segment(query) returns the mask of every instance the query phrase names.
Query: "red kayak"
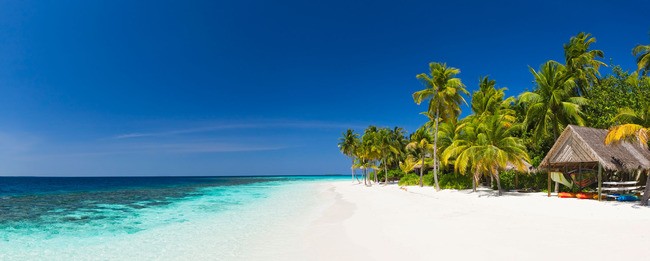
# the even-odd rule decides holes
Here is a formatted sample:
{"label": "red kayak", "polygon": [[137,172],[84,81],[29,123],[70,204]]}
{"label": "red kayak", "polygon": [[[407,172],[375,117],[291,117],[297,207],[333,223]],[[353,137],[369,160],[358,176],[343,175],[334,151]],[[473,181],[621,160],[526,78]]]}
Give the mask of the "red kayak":
{"label": "red kayak", "polygon": [[591,199],[593,198],[593,194],[591,193],[584,193],[580,192],[582,193],[577,193],[575,197],[579,199]]}
{"label": "red kayak", "polygon": [[558,192],[558,197],[561,198],[575,198],[575,194],[567,192],[560,192],[559,194]]}

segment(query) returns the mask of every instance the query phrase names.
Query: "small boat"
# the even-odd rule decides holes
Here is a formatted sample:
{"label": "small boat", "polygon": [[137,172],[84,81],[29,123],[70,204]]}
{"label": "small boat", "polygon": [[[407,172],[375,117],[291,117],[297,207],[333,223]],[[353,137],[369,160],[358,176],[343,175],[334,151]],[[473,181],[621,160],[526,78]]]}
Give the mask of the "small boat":
{"label": "small boat", "polygon": [[574,193],[564,192],[560,192],[559,194],[558,192],[558,197],[561,198],[575,198],[575,194]]}
{"label": "small boat", "polygon": [[[579,192],[581,193],[577,193],[575,197],[579,199],[593,199],[594,196],[593,193]],[[596,194],[596,198],[597,200],[597,196]]]}

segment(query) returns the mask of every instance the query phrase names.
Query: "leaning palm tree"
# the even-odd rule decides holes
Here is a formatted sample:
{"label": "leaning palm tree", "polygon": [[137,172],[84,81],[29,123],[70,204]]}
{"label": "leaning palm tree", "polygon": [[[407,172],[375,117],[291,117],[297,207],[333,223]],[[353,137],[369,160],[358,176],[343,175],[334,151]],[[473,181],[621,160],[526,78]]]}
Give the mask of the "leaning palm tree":
{"label": "leaning palm tree", "polygon": [[433,115],[434,127],[434,144],[433,149],[434,179],[435,189],[440,190],[438,179],[438,158],[437,153],[438,125],[441,120],[456,119],[460,113],[460,103],[466,103],[462,95],[468,93],[460,78],[455,77],[461,72],[458,68],[448,67],[443,63],[429,63],[430,74],[422,73],[415,76],[425,85],[425,89],[413,93],[413,98],[415,103],[420,104],[424,101],[428,100],[428,114]]}
{"label": "leaning palm tree", "polygon": [[411,135],[410,140],[411,141],[406,147],[407,150],[409,150],[421,158],[420,175],[420,179],[419,184],[421,188],[423,185],[423,173],[426,167],[425,162],[425,158],[427,154],[435,147],[431,142],[431,137],[429,133],[429,130],[425,125],[417,130]]}
{"label": "leaning palm tree", "polygon": [[[621,110],[614,120],[624,123],[623,124],[611,127],[608,132],[605,141],[605,145],[616,144],[622,142],[638,142],[643,147],[647,149],[648,147],[648,142],[650,135],[650,106],[647,106],[640,114],[628,108],[621,109]],[[646,188],[643,194],[643,197],[641,201],[641,205],[647,205],[650,198],[650,175],[647,175]]]}
{"label": "leaning palm tree", "polygon": [[533,137],[539,140],[551,134],[555,140],[566,125],[571,124],[584,125],[584,121],[581,115],[582,113],[581,106],[587,104],[588,100],[582,97],[576,96],[574,92],[575,84],[574,78],[568,72],[566,67],[554,61],[549,61],[542,65],[540,71],[536,71],[531,68],[529,69],[534,76],[537,87],[534,92],[525,92],[519,96],[519,103],[524,103],[526,110],[525,126],[532,129]]}
{"label": "leaning palm tree", "polygon": [[[355,150],[360,146],[360,142],[359,135],[352,130],[353,129],[348,129],[342,136],[339,140],[338,146],[341,152],[345,155],[351,158],[352,162],[351,168],[352,176],[352,181],[356,180],[355,179],[355,166],[354,168],[355,160]],[[359,183],[361,182],[356,178]]]}
{"label": "leaning palm tree", "polygon": [[643,111],[638,113],[629,108],[625,108],[621,109],[614,119],[614,121],[621,122],[622,124],[610,128],[605,140],[605,144],[607,145],[624,141],[631,142],[637,142],[642,146],[647,148],[648,142],[650,135],[650,106],[647,106]]}
{"label": "leaning palm tree", "polygon": [[632,49],[632,54],[637,57],[637,63],[638,67],[637,72],[638,72],[645,76],[646,75],[650,72],[650,45],[638,45]]}
{"label": "leaning palm tree", "polygon": [[590,50],[590,45],[596,42],[596,38],[591,36],[589,33],[580,32],[577,36],[571,37],[568,43],[564,44],[565,62],[568,74],[574,78],[576,85],[575,87],[576,95],[585,95],[593,84],[598,82],[598,78],[600,75],[599,70],[600,66],[607,66],[604,62],[597,60],[597,58],[603,58],[605,53],[601,50]]}

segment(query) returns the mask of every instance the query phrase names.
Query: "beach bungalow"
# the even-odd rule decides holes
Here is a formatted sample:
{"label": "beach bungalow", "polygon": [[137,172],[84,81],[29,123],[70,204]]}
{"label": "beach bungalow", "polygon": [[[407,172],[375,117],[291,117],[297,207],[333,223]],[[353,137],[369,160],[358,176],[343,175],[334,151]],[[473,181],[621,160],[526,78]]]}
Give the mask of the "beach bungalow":
{"label": "beach bungalow", "polygon": [[[650,168],[650,150],[637,144],[629,143],[623,143],[612,145],[605,145],[604,141],[608,130],[568,125],[540,164],[538,170],[548,172],[548,194],[550,198],[551,184],[551,173],[562,173],[564,177],[580,177],[582,173],[591,174],[597,184],[598,200],[601,200],[605,193],[627,193],[640,190],[647,183],[643,175],[647,175]],[[574,180],[575,183],[581,180]],[[582,183],[586,186],[589,183]]]}

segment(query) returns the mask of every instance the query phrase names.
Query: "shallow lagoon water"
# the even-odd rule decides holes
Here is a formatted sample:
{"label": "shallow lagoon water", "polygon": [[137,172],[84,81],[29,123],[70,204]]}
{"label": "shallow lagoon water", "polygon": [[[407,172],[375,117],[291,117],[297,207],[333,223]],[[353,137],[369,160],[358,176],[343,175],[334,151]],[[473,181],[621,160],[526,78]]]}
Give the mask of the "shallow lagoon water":
{"label": "shallow lagoon water", "polygon": [[314,190],[319,181],[344,178],[333,176],[314,177],[261,177],[223,178],[219,177],[197,178],[0,178],[1,189],[0,194],[0,260],[58,260],[177,259],[190,259],[195,258],[227,260],[253,254],[249,250],[256,247],[249,244],[264,242],[260,237],[270,228],[295,217],[297,213],[310,208],[317,199]]}

